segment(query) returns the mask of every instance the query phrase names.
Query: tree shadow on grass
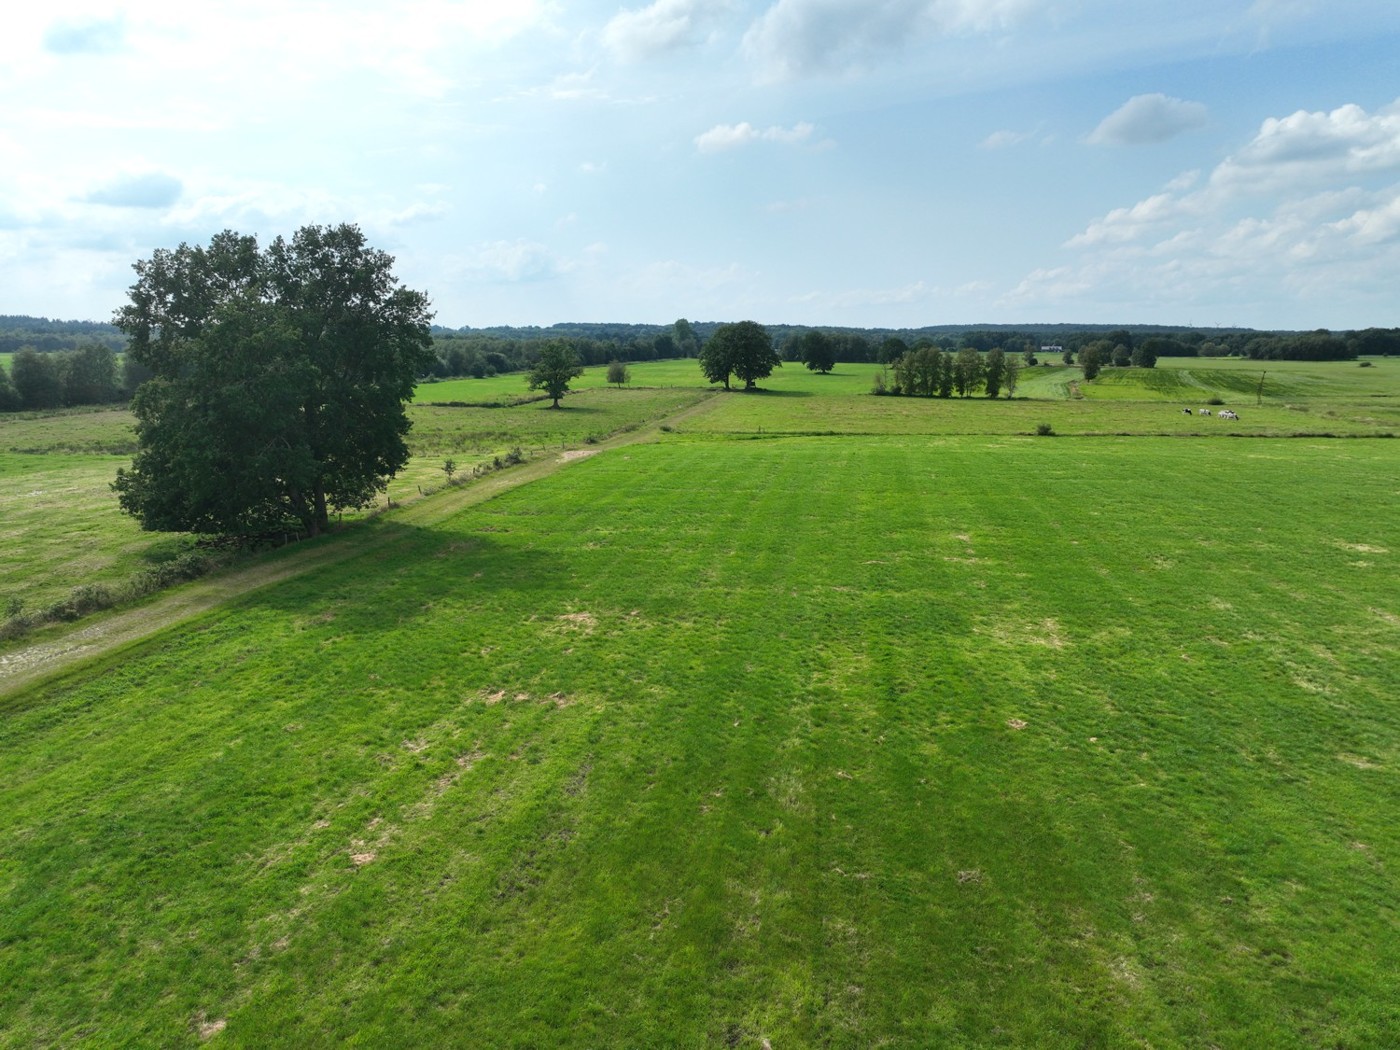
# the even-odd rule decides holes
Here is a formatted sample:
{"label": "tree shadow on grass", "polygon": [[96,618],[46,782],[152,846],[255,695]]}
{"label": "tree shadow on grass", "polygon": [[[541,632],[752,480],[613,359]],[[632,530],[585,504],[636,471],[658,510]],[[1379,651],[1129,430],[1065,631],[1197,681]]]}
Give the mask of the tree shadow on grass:
{"label": "tree shadow on grass", "polygon": [[604,407],[572,403],[566,398],[560,405],[557,410],[547,404],[540,406],[520,406],[533,411],[566,413],[570,415],[580,415],[601,414],[607,411]]}
{"label": "tree shadow on grass", "polygon": [[334,633],[372,635],[386,629],[401,629],[407,622],[433,616],[436,603],[471,601],[510,593],[516,601],[548,603],[559,593],[560,579],[568,579],[568,566],[562,558],[538,548],[538,533],[531,529],[531,543],[512,544],[491,534],[529,528],[509,519],[476,522],[474,528],[446,530],[381,520],[361,526],[375,533],[362,552],[254,592],[236,602],[235,608],[262,609],[334,625]]}

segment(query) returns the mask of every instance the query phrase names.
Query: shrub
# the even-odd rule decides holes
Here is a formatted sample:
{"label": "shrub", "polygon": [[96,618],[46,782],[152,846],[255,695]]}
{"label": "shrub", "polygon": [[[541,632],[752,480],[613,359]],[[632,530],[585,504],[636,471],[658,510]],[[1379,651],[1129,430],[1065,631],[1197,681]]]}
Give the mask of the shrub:
{"label": "shrub", "polygon": [[1043,422],[1036,425],[1036,436],[1054,436],[1053,428],[1050,423]]}
{"label": "shrub", "polygon": [[71,621],[98,610],[110,608],[114,603],[110,590],[105,586],[100,584],[84,584],[73,588],[68,597],[52,606],[46,611],[45,619]]}
{"label": "shrub", "polygon": [[1225,403],[1220,397],[1213,397],[1206,400],[1207,405],[1215,406],[1224,405]]}

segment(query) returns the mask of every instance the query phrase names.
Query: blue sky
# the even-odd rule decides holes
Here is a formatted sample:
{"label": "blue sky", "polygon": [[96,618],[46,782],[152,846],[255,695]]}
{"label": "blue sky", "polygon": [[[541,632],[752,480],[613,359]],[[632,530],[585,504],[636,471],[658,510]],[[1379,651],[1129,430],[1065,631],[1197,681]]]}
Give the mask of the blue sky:
{"label": "blue sky", "polygon": [[308,223],[354,222],[396,259],[399,277],[430,296],[447,326],[602,321],[726,320],[891,327],[965,323],[1100,322],[1340,329],[1400,325],[1400,5],[1391,0],[1179,0],[1170,5],[1101,0],[723,0],[316,3],[283,1],[72,3],[62,0],[9,14],[0,83],[0,312],[105,320],[124,298],[134,259],[229,228],[268,239]]}

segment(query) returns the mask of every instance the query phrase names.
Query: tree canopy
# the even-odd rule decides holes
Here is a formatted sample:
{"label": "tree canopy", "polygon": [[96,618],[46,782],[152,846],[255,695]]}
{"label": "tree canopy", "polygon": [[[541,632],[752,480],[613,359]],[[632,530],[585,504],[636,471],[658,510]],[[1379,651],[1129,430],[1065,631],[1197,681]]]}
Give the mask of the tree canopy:
{"label": "tree canopy", "polygon": [[728,390],[730,374],[744,381],[746,389],[754,389],[757,380],[771,375],[773,368],[781,366],[781,360],[774,348],[771,336],[763,326],[753,321],[741,321],[720,326],[702,349],[699,358],[702,371],[710,382],[722,382]]}
{"label": "tree canopy", "polygon": [[132,399],[139,446],[131,469],[119,471],[115,486],[121,506],[149,530],[251,535],[294,528],[313,536],[327,528],[330,511],[367,505],[408,460],[406,401],[433,358],[427,297],[400,285],[392,273],[393,257],[368,246],[359,228],[344,224],[332,227],[309,226],[260,250],[255,238],[224,230],[205,247],[184,244],[133,264],[138,277],[113,322],[129,337],[129,356],[152,373]]}
{"label": "tree canopy", "polygon": [[553,401],[551,408],[558,409],[560,400],[568,390],[570,381],[583,374],[583,368],[571,346],[562,340],[551,340],[541,347],[538,359],[527,376],[528,387],[532,390],[543,389]]}
{"label": "tree canopy", "polygon": [[798,350],[805,367],[811,371],[827,374],[832,370],[836,363],[837,346],[823,331],[813,329],[802,334],[799,338]]}

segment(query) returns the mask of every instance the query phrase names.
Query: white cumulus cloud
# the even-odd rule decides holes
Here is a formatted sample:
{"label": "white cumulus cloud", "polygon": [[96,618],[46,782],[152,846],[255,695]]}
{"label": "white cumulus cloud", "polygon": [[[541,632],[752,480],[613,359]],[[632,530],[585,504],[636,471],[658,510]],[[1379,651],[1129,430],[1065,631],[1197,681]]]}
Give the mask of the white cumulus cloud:
{"label": "white cumulus cloud", "polygon": [[1266,119],[1254,139],[1216,168],[1210,179],[1219,187],[1263,190],[1302,183],[1315,185],[1344,178],[1400,171],[1400,99],[1373,114],[1352,103],[1328,112],[1298,111],[1286,117]]}
{"label": "white cumulus cloud", "polygon": [[[1275,301],[1281,288],[1300,306],[1343,315],[1393,309],[1393,274],[1400,270],[1400,157],[1400,105],[1399,101],[1371,113],[1356,105],[1265,120],[1256,135],[1219,163],[1205,180],[1190,171],[1136,204],[1110,210],[1064,244],[1077,258],[1063,266],[1032,273],[1004,299],[1005,303],[1045,305],[1089,298],[1133,304],[1219,301],[1224,306]],[[1261,321],[1286,326],[1285,318]]]}

